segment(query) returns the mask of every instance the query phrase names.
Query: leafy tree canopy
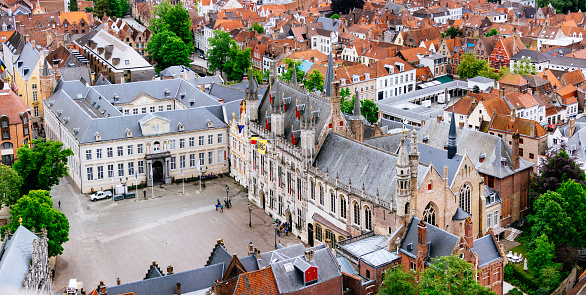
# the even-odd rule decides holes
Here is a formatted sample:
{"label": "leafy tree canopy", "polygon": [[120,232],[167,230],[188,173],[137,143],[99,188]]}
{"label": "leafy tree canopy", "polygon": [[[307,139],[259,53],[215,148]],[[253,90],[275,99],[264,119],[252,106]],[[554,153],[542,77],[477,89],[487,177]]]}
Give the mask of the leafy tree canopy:
{"label": "leafy tree canopy", "polygon": [[73,11],[78,11],[78,9],[77,0],[70,0],[69,5],[69,11],[75,12]]}
{"label": "leafy tree canopy", "polygon": [[288,82],[292,79],[293,71],[294,68],[296,70],[297,80],[301,84],[304,80],[305,76],[305,72],[301,70],[301,67],[302,61],[295,61],[289,58],[285,58],[284,62],[285,62],[287,69],[288,70],[281,75],[281,79],[282,79]]}
{"label": "leafy tree canopy", "polygon": [[477,76],[481,76],[486,77],[492,79],[498,80],[507,73],[509,72],[508,67],[503,67],[498,73],[494,68],[490,67],[486,60],[478,59],[474,53],[467,53],[463,55],[460,65],[458,67],[457,72],[461,79],[466,80]]}
{"label": "leafy tree canopy", "polygon": [[566,14],[568,11],[573,12],[578,12],[581,8],[582,12],[586,6],[586,1],[582,0],[572,0],[574,1],[566,0],[537,0],[536,4],[540,7],[545,7],[551,4],[555,11],[559,14]]}
{"label": "leafy tree canopy", "polygon": [[513,73],[523,75],[529,75],[529,74],[533,75],[537,72],[536,71],[535,65],[531,62],[531,58],[525,58],[523,59],[515,62],[514,65]]}
{"label": "leafy tree canopy", "polygon": [[339,19],[340,18],[339,14],[336,13],[332,15],[329,17],[332,19]]}
{"label": "leafy tree canopy", "polygon": [[[379,109],[377,105],[373,102],[368,99],[364,99],[360,101],[361,105],[360,109],[361,113],[367,120],[371,124],[378,122],[378,113]],[[347,98],[343,99],[341,97],[341,108],[340,106],[342,112],[348,114],[352,114],[354,109],[354,100],[356,99],[356,95],[352,95],[351,99]]]}
{"label": "leafy tree canopy", "polygon": [[21,196],[20,192],[23,181],[19,174],[9,166],[0,163],[0,205],[5,204],[6,206],[10,206],[16,203],[16,202]]}
{"label": "leafy tree canopy", "polygon": [[166,31],[171,31],[185,43],[189,50],[189,54],[194,53],[193,42],[193,36],[191,30],[192,22],[188,11],[184,8],[182,3],[173,6],[169,1],[165,1],[154,7],[154,13],[157,18],[153,18],[151,19],[149,28],[154,35]]}
{"label": "leafy tree canopy", "polygon": [[313,71],[307,75],[307,79],[304,80],[304,84],[306,89],[312,91],[315,89],[321,92],[322,91],[324,90],[324,78],[322,74],[316,69],[313,70],[315,71]]}
{"label": "leafy tree canopy", "polygon": [[379,291],[378,295],[393,295],[397,294],[408,295],[414,295],[418,294],[419,288],[416,282],[415,273],[411,271],[406,271],[401,267],[397,267],[393,269],[388,269],[385,273],[383,283]]}
{"label": "leafy tree canopy", "polygon": [[484,35],[487,37],[494,36],[498,34],[500,34],[500,32],[499,32],[494,28],[492,29]]}
{"label": "leafy tree canopy", "polygon": [[244,73],[251,65],[250,55],[251,57],[251,48],[246,48],[245,50],[241,50],[237,45],[233,45],[230,49],[228,53],[228,58],[224,66],[224,71],[229,81],[242,81]]}
{"label": "leafy tree canopy", "polygon": [[156,67],[158,71],[160,71],[170,66],[183,65],[189,68],[191,60],[190,57],[191,51],[189,47],[178,37],[172,31],[166,31],[153,35],[147,46],[150,55],[156,62]]}
{"label": "leafy tree canopy", "polygon": [[540,172],[539,176],[534,179],[533,188],[536,192],[541,193],[548,191],[555,191],[560,187],[562,183],[570,179],[582,184],[586,184],[586,176],[584,172],[570,155],[565,151],[563,146],[559,149],[553,149],[546,154],[546,160],[539,167]]}
{"label": "leafy tree canopy", "polygon": [[264,33],[264,28],[260,23],[256,22],[250,27],[249,31],[250,30],[251,31],[255,31],[260,34]]}
{"label": "leafy tree canopy", "polygon": [[[105,15],[111,18],[115,17],[119,18],[125,15],[130,7],[128,0],[95,0],[94,10],[94,14],[100,18],[101,18]],[[70,4],[71,6],[71,1]]]}
{"label": "leafy tree canopy", "polygon": [[259,85],[261,85],[265,76],[262,70],[260,70],[253,68],[252,70],[253,76],[256,80]]}
{"label": "leafy tree canopy", "polygon": [[452,26],[446,31],[446,35],[453,39],[454,38],[462,34],[462,32],[456,28]]}
{"label": "leafy tree canopy", "polygon": [[228,58],[227,54],[230,50],[232,46],[237,46],[235,41],[231,38],[229,33],[227,32],[217,30],[213,32],[214,36],[209,39],[209,49],[207,53],[208,57],[207,66],[208,64],[208,71],[215,72],[219,71],[223,77],[224,71],[224,66]]}
{"label": "leafy tree canopy", "polygon": [[476,273],[473,268],[473,265],[454,255],[439,257],[441,258],[437,259],[421,274],[419,295],[455,294],[462,295],[462,294],[479,295],[497,294],[479,284],[476,280]]}
{"label": "leafy tree canopy", "polygon": [[40,190],[31,190],[28,194],[21,197],[10,211],[10,216],[11,222],[6,226],[1,229],[3,236],[6,229],[13,233],[17,230],[20,224],[18,219],[22,218],[22,225],[33,232],[39,233],[43,229],[47,229],[48,245],[48,251],[49,257],[55,256],[63,253],[63,249],[62,244],[68,241],[69,227],[69,223],[65,215],[53,207],[53,203],[48,191]]}
{"label": "leafy tree canopy", "polygon": [[31,149],[27,143],[17,150],[17,156],[18,160],[13,164],[13,169],[23,178],[22,194],[26,194],[31,190],[45,190],[49,191],[53,186],[59,184],[59,178],[68,175],[67,161],[67,157],[74,154],[69,148],[63,150],[63,143],[57,141],[49,140],[45,141],[40,139],[33,139]]}
{"label": "leafy tree canopy", "polygon": [[337,14],[346,14],[353,10],[354,8],[358,8],[362,9],[366,1],[362,0],[332,0],[331,4],[330,6],[332,11]]}

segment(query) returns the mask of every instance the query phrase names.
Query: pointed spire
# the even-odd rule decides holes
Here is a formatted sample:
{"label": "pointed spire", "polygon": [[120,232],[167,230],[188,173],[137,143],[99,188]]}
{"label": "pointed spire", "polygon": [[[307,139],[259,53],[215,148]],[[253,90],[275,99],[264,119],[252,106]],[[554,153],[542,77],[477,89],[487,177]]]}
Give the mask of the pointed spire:
{"label": "pointed spire", "polygon": [[291,85],[292,84],[297,86],[298,84],[297,76],[296,72],[297,72],[296,70],[296,66],[294,65],[292,70],[293,70],[291,81]]}
{"label": "pointed spire", "polygon": [[44,63],[43,67],[42,76],[46,76],[44,77],[50,76],[50,73],[48,63],[46,58],[44,58]]}
{"label": "pointed spire", "polygon": [[409,166],[409,163],[407,149],[405,145],[405,139],[403,136],[401,139],[401,144],[399,149],[398,158],[396,165],[397,167],[401,167],[403,168]]}
{"label": "pointed spire", "polygon": [[330,51],[329,59],[328,57],[328,62],[326,74],[324,85],[325,94],[327,97],[331,97],[332,93],[332,87],[331,85],[334,80],[334,70],[332,53]]}
{"label": "pointed spire", "polygon": [[361,105],[360,101],[359,94],[357,91],[355,96],[354,103],[353,115],[356,117],[361,117]]}
{"label": "pointed spire", "polygon": [[456,130],[454,109],[452,109],[451,121],[450,123],[448,139],[448,144],[447,148],[448,152],[448,158],[451,159],[454,157],[457,152],[457,145],[456,141],[457,137]]}

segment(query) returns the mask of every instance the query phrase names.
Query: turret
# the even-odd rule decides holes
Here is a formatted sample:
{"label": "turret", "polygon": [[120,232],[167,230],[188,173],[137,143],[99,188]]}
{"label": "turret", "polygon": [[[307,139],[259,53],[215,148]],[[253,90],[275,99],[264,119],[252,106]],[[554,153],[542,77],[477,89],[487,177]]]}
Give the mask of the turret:
{"label": "turret", "polygon": [[448,158],[451,159],[456,155],[457,151],[457,136],[456,132],[455,117],[453,109],[452,111],[451,120],[449,129],[448,142],[447,148],[448,154]]}
{"label": "turret", "polygon": [[[51,96],[53,92],[55,83],[55,79],[53,74],[51,70],[45,57],[44,58],[44,62],[42,70],[41,68],[40,79],[40,101],[44,100]],[[86,81],[87,84],[91,81]]]}
{"label": "turret", "polygon": [[326,74],[324,82],[324,86],[325,96],[330,97],[332,96],[332,83],[335,79],[334,74],[334,70],[332,53],[330,51],[329,59],[328,57],[328,62]]}
{"label": "turret", "polygon": [[364,141],[364,118],[361,113],[361,105],[358,91],[356,94],[354,101],[354,107],[352,116],[349,117],[350,124],[350,128],[353,134],[354,134],[355,140],[362,142]]}
{"label": "turret", "polygon": [[[248,86],[245,93],[246,111],[247,115],[250,121],[254,122],[258,122],[258,91],[255,85],[254,79],[248,79]],[[252,77],[252,69],[251,67],[250,72],[251,77]]]}
{"label": "turret", "polygon": [[300,118],[301,122],[301,147],[304,155],[310,158],[313,156],[315,148],[315,125],[312,119],[312,106],[310,104],[309,95],[306,95],[304,110],[303,114]]}
{"label": "turret", "polygon": [[419,156],[417,145],[417,132],[414,128],[411,132],[411,148],[409,153],[409,157],[411,177],[410,183],[411,187],[411,208],[417,208],[417,199],[418,195],[417,194],[418,190],[417,186],[418,180],[417,181],[418,176]]}
{"label": "turret", "polygon": [[401,217],[410,215],[411,205],[409,204],[410,200],[410,195],[411,191],[410,180],[411,176],[409,159],[407,149],[405,145],[405,139],[404,136],[401,140],[401,143],[398,155],[397,163],[395,165],[396,193],[397,215]]}
{"label": "turret", "polygon": [[271,130],[274,136],[284,136],[284,125],[283,102],[283,94],[280,88],[278,83],[273,83],[270,88],[275,87],[276,94],[271,107]]}

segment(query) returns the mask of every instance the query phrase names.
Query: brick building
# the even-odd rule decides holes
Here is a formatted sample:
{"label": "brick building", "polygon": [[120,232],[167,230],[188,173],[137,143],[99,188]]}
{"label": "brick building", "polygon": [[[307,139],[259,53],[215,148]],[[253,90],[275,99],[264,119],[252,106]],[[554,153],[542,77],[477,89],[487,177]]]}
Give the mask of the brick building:
{"label": "brick building", "polygon": [[16,159],[16,152],[18,148],[29,141],[30,137],[31,124],[30,123],[30,115],[28,112],[28,106],[14,93],[10,90],[0,90],[0,116],[1,142],[0,147],[2,158],[2,164],[11,165]]}
{"label": "brick building", "polygon": [[490,65],[498,71],[504,66],[510,66],[510,59],[521,50],[527,49],[519,37],[515,35],[515,36],[507,38],[499,38],[489,58]]}
{"label": "brick building", "polygon": [[523,93],[527,93],[527,89],[529,88],[529,82],[521,75],[512,73],[508,73],[497,82],[500,84],[500,89],[505,91],[512,92]]}

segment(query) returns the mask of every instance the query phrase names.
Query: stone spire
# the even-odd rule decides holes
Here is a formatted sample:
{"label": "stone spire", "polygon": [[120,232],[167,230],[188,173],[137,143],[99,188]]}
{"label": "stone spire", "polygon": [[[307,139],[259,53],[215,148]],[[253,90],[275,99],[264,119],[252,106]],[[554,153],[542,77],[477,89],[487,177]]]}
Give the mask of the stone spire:
{"label": "stone spire", "polygon": [[361,114],[360,106],[361,108],[360,100],[360,96],[357,90],[354,101],[354,107],[353,111],[352,116],[349,117],[350,125],[351,130],[354,135],[354,139],[358,141],[363,142],[364,138],[364,118]]}
{"label": "stone spire", "polygon": [[296,85],[297,87],[298,83],[296,71],[296,66],[294,65],[292,70],[293,70],[292,76],[291,79],[291,84]]}
{"label": "stone spire", "polygon": [[332,53],[330,51],[325,79],[324,83],[325,91],[325,96],[330,97],[331,97],[332,93],[332,83],[335,79],[334,74],[334,70]]}
{"label": "stone spire", "polygon": [[359,94],[360,93],[356,92],[355,99],[354,98],[354,103],[353,116],[359,118],[357,117],[361,117],[363,118],[361,114],[361,105],[360,101]]}
{"label": "stone spire", "polygon": [[399,167],[408,167],[409,165],[409,161],[407,149],[405,145],[405,137],[401,138],[401,143],[398,155],[398,158],[396,166]]}
{"label": "stone spire", "polygon": [[44,58],[44,62],[43,69],[41,75],[47,77],[51,75],[49,69],[48,63],[46,58]]}
{"label": "stone spire", "polygon": [[456,139],[457,139],[454,110],[452,110],[451,120],[450,125],[448,139],[447,152],[448,150],[448,158],[451,159],[456,155],[457,151],[457,144]]}
{"label": "stone spire", "polygon": [[[258,90],[255,86],[254,79],[250,78],[249,81],[248,86],[245,93],[246,113],[249,120],[254,122],[258,121]],[[250,70],[251,77],[252,75],[252,67]]]}

